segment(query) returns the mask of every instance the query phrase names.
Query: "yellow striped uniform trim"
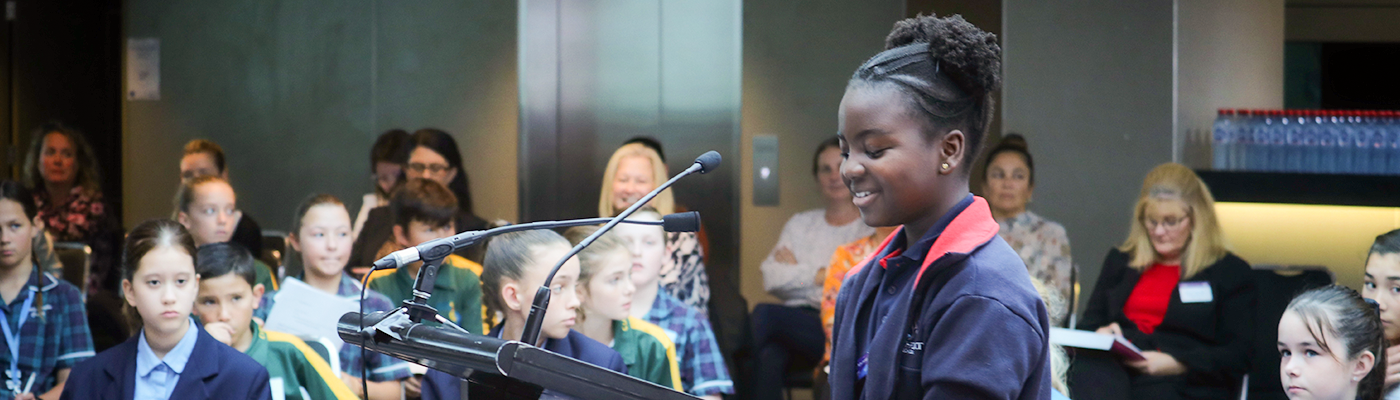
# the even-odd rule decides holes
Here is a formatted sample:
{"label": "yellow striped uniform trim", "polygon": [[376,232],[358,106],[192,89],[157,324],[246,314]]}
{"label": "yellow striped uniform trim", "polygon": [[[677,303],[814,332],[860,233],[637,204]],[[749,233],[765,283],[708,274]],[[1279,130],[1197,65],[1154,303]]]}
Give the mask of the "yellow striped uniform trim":
{"label": "yellow striped uniform trim", "polygon": [[655,338],[662,343],[666,351],[666,355],[670,368],[670,373],[674,389],[678,391],[683,391],[676,353],[675,345],[666,333],[663,328],[635,317],[628,317],[627,324],[623,327],[628,327],[647,334]]}
{"label": "yellow striped uniform trim", "polygon": [[358,400],[358,396],[352,393],[336,372],[332,371],[330,367],[319,354],[312,349],[302,340],[296,336],[281,332],[261,330],[268,341],[289,343],[299,350],[315,372],[331,390],[339,400]]}

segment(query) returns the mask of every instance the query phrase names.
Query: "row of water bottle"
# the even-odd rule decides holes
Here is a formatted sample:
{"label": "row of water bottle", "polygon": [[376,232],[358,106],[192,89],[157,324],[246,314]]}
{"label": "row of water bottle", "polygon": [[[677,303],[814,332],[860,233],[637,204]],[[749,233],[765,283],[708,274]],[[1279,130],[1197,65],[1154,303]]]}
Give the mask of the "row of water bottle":
{"label": "row of water bottle", "polygon": [[1400,112],[1386,111],[1300,110],[1241,110],[1221,109],[1213,127],[1213,167],[1217,170],[1335,174],[1400,175]]}

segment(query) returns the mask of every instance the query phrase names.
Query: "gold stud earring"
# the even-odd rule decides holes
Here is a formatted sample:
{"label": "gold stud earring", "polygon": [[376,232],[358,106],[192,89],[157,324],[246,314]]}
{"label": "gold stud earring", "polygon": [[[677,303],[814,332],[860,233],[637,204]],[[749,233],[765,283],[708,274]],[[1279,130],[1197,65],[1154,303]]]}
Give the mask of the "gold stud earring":
{"label": "gold stud earring", "polygon": [[950,166],[947,162],[941,164],[941,170],[946,171],[950,168]]}

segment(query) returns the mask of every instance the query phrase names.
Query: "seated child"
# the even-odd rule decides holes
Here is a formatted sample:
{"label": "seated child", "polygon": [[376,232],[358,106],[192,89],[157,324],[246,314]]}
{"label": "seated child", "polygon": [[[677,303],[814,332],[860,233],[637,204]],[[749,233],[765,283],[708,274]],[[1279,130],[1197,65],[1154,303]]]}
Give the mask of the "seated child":
{"label": "seated child", "polygon": [[[189,231],[198,246],[213,243],[229,242],[233,237],[235,229],[242,217],[242,211],[237,208],[235,191],[227,181],[216,175],[195,178],[181,185],[176,198],[175,219]],[[272,291],[277,290],[277,283],[272,268],[260,261],[255,260],[257,283]],[[266,313],[258,313],[257,318],[266,318]]]}
{"label": "seated child", "polygon": [[230,242],[208,244],[200,247],[197,252],[196,270],[200,277],[199,289],[194,308],[194,314],[205,323],[205,329],[214,338],[248,355],[268,369],[273,398],[302,400],[325,399],[358,399],[323,359],[299,338],[286,333],[264,330],[251,319],[264,294],[264,287],[256,282],[252,255],[240,245]]}
{"label": "seated child", "polygon": [[[9,390],[0,389],[0,396],[11,395],[19,399],[40,397],[57,398],[64,390],[66,380],[75,365],[94,356],[94,352],[83,300],[79,288],[42,270],[35,257],[33,240],[44,236],[44,225],[39,217],[33,195],[20,183],[9,180],[0,181],[0,224],[5,232],[0,237],[0,295],[4,300],[0,307],[0,322],[6,325],[6,343],[12,342],[8,335],[16,335],[12,349],[19,354],[18,363],[12,352],[0,352],[0,368],[4,368],[0,376]],[[73,391],[84,390],[80,386]]]}
{"label": "seated child", "polygon": [[267,369],[248,356],[214,339],[192,320],[191,313],[199,288],[199,277],[195,269],[196,250],[193,239],[183,226],[173,221],[161,219],[142,222],[128,234],[122,254],[122,288],[128,307],[125,311],[138,335],[77,365],[70,374],[62,399],[132,398],[137,399],[179,399],[208,398],[211,394],[230,399],[270,399],[269,376]]}
{"label": "seated child", "polygon": [[[482,285],[485,296],[482,301],[494,312],[499,310],[506,318],[490,331],[489,335],[509,340],[520,340],[537,289],[542,286],[551,269],[571,248],[562,236],[550,230],[533,230],[504,234],[492,239],[487,248],[483,266]],[[540,338],[536,345],[553,352],[622,373],[628,372],[625,363],[616,351],[571,329],[575,324],[579,302],[576,285],[580,269],[578,259],[570,259],[558,272],[551,283],[551,298],[540,329]],[[428,400],[455,400],[461,398],[462,383],[460,379],[437,370],[430,370],[425,376],[423,384],[423,399]],[[545,394],[561,396],[546,389]]]}
{"label": "seated child", "polygon": [[[344,273],[351,246],[351,222],[349,214],[342,202],[334,196],[319,193],[306,199],[298,209],[288,239],[293,249],[300,254],[303,267],[303,276],[286,278],[300,280],[321,291],[360,302],[362,285]],[[408,363],[385,354],[369,351],[362,359],[362,347],[347,342],[339,351],[342,379],[357,396],[366,397],[364,391],[367,386],[369,400],[396,400],[406,395],[410,398],[417,396],[418,380],[412,376]],[[386,296],[369,289],[363,304],[365,313],[393,310],[396,306]],[[361,382],[362,373],[366,374],[369,382]],[[275,306],[274,302],[269,302],[270,307]]]}
{"label": "seated child", "polygon": [[[394,219],[393,236],[397,246],[390,251],[411,247],[434,239],[450,237],[456,234],[453,220],[458,210],[456,197],[444,186],[432,180],[416,178],[405,182],[391,193],[389,207]],[[429,304],[443,316],[472,333],[482,334],[490,328],[482,324],[484,312],[479,275],[481,265],[451,253],[439,269]],[[413,297],[413,288],[422,263],[416,262],[393,270],[374,271],[369,278],[369,288],[387,296],[396,306]]]}
{"label": "seated child", "polygon": [[[673,341],[676,349],[682,385],[687,393],[705,398],[718,399],[720,394],[733,394],[733,384],[728,374],[725,363],[708,320],[697,311],[659,288],[659,273],[666,254],[665,233],[661,226],[622,224],[613,229],[627,243],[632,255],[632,280],[637,289],[630,312],[632,316],[660,326]],[[629,219],[660,221],[661,217],[655,210],[645,208],[632,215]]]}
{"label": "seated child", "polygon": [[1287,307],[1278,325],[1278,345],[1281,381],[1290,399],[1343,400],[1382,400],[1386,360],[1383,324],[1373,303],[1368,303],[1355,290],[1335,285],[1329,285],[1304,292],[1293,299]]}
{"label": "seated child", "polygon": [[[635,287],[631,280],[631,254],[622,240],[611,232],[600,237],[579,253],[580,265],[578,289],[581,300],[578,321],[575,330],[601,343],[607,343],[622,356],[630,375],[678,391],[682,390],[674,344],[660,327],[629,315]],[[595,226],[582,226],[566,230],[565,236],[574,246],[599,229]]]}

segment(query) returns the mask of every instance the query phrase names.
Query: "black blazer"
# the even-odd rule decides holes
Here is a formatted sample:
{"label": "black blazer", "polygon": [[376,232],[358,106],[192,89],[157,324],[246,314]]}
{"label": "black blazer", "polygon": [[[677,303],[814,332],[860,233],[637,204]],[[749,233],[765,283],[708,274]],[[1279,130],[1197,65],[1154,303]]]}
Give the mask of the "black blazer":
{"label": "black blazer", "polygon": [[[352,253],[346,267],[368,266],[377,260],[376,255],[385,242],[393,239],[392,228],[394,224],[393,218],[388,206],[380,206],[370,210],[363,228],[353,244]],[[472,214],[458,213],[455,223],[455,229],[459,232],[473,230],[482,230],[486,228],[487,222]],[[480,264],[484,251],[484,246],[477,245],[459,250],[455,253]]]}
{"label": "black blazer", "polygon": [[[269,374],[266,368],[248,356],[215,340],[196,324],[192,322],[190,328],[198,330],[195,345],[185,368],[172,392],[171,399],[270,399]],[[139,337],[137,333],[128,340],[81,363],[71,370],[61,399],[129,400],[134,396],[137,348]]]}
{"label": "black blazer", "polygon": [[1250,265],[1231,253],[1184,282],[1209,282],[1213,298],[1211,302],[1185,304],[1181,302],[1179,287],[1173,290],[1166,314],[1161,324],[1150,334],[1143,333],[1125,316],[1123,306],[1139,281],[1140,271],[1128,267],[1129,255],[1113,248],[1107,256],[1086,310],[1078,324],[1078,329],[1091,331],[1114,322],[1120,324],[1125,338],[1143,350],[1156,350],[1170,355],[1186,367],[1188,372],[1178,382],[1178,391],[1188,398],[1226,398],[1237,394],[1243,374],[1248,370],[1253,333],[1250,325],[1256,300]]}

